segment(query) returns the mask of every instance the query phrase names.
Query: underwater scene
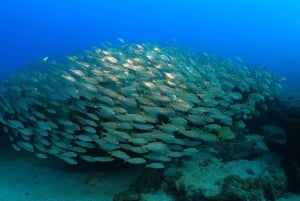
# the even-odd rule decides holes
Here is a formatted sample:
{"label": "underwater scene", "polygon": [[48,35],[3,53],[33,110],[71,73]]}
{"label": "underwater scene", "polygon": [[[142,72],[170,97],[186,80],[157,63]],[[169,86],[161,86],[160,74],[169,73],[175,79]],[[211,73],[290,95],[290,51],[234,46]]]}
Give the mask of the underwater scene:
{"label": "underwater scene", "polygon": [[131,0],[91,1],[77,0],[71,1],[3,0],[0,4],[1,31],[0,74],[0,201],[254,201],[300,201],[300,195],[300,28],[300,3],[296,1],[258,1],[217,0],[211,1]]}

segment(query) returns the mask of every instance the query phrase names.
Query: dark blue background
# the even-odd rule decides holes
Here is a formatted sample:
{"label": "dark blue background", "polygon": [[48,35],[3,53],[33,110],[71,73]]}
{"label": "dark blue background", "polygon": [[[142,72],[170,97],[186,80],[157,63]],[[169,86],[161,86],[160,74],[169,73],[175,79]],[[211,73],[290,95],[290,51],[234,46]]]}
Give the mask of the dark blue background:
{"label": "dark blue background", "polygon": [[[157,41],[162,43],[171,42],[176,38],[176,44],[187,46],[197,50],[202,50],[223,57],[231,57],[240,56],[245,62],[253,64],[264,64],[291,78],[300,78],[298,67],[300,66],[300,2],[295,0],[263,0],[183,0],[85,0],[28,0],[24,1],[18,0],[2,0],[0,4],[0,42],[1,46],[0,53],[0,74],[12,70],[22,67],[31,62],[46,56],[54,57],[73,53],[81,49],[87,49],[102,42],[111,41],[115,42],[118,36],[129,42]],[[294,79],[294,85],[298,80]]]}

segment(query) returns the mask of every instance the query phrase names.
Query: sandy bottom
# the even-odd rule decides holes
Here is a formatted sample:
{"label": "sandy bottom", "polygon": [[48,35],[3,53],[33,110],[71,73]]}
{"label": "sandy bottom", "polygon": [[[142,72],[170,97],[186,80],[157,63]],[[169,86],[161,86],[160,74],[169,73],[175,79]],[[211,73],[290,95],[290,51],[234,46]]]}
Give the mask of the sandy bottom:
{"label": "sandy bottom", "polygon": [[[88,201],[112,201],[114,195],[120,192],[126,191],[131,183],[142,174],[144,169],[140,167],[131,167],[119,170],[115,167],[104,167],[100,166],[91,168],[74,166],[70,166],[59,160],[53,159],[40,159],[36,157],[31,153],[25,151],[19,152],[13,150],[8,143],[1,142],[1,133],[0,135],[0,201]],[[155,194],[142,194],[146,201],[172,201],[177,200],[161,191]],[[300,201],[300,195],[288,194],[282,198],[275,201]]]}
{"label": "sandy bottom", "polygon": [[127,190],[130,183],[132,183],[142,172],[142,168],[135,167],[124,170],[96,169],[79,168],[72,166],[68,166],[63,162],[53,159],[39,159],[32,154],[25,151],[19,152],[14,151],[10,146],[5,146],[4,143],[0,143],[0,201],[86,201],[111,201],[114,194]]}

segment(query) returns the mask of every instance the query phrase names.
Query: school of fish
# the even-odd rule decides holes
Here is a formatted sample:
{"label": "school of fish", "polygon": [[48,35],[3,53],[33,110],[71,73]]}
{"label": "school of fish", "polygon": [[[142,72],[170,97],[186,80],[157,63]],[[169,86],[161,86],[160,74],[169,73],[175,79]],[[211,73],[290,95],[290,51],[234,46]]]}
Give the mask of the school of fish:
{"label": "school of fish", "polygon": [[101,47],[81,52],[74,56],[70,56],[58,61],[48,59],[41,65],[13,72],[0,80],[0,121],[4,131],[8,136],[14,149],[19,151],[23,149],[34,153],[38,158],[47,158],[52,155],[61,159],[70,164],[76,164],[80,161],[97,162],[111,162],[115,160],[122,160],[131,164],[142,164],[147,167],[157,169],[164,168],[166,164],[201,151],[201,144],[234,139],[236,131],[245,129],[247,120],[253,118],[260,113],[268,101],[273,100],[280,95],[282,78],[263,67],[248,67],[238,58],[234,60],[217,58],[206,53],[196,54],[189,50],[178,47],[160,46],[156,43],[128,44],[121,40],[120,44],[106,44]]}

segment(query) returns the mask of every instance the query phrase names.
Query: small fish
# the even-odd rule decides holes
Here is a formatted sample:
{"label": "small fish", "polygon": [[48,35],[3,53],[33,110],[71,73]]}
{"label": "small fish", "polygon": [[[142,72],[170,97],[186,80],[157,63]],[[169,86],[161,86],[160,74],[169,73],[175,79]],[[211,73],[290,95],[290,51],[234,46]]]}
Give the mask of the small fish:
{"label": "small fish", "polygon": [[58,157],[67,163],[71,165],[75,165],[79,163],[75,160],[75,159],[67,157],[62,156],[58,156]]}
{"label": "small fish", "polygon": [[161,163],[155,162],[156,163],[151,163],[146,165],[146,167],[154,169],[162,169],[166,167]]}
{"label": "small fish", "polygon": [[93,139],[88,135],[79,135],[75,137],[78,137],[76,138],[82,141],[89,142],[93,141]]}
{"label": "small fish", "polygon": [[122,159],[126,161],[126,160],[130,159],[130,156],[124,152],[119,150],[115,150],[113,151],[112,151],[111,155],[117,158]]}
{"label": "small fish", "polygon": [[17,129],[24,128],[24,127],[23,123],[17,120],[8,120],[7,122],[10,127]]}
{"label": "small fish", "polygon": [[120,43],[125,44],[125,40],[119,37],[117,39]]}
{"label": "small fish", "polygon": [[126,162],[133,164],[137,164],[135,165],[140,164],[146,163],[146,160],[142,158],[137,158],[139,157],[135,158],[131,158],[126,160]]}
{"label": "small fish", "polygon": [[44,57],[42,60],[43,62],[47,62],[49,58],[48,56]]}
{"label": "small fish", "polygon": [[161,153],[164,153],[168,151],[168,147],[166,146],[167,145],[161,142],[151,142],[145,145],[143,146],[150,151]]}
{"label": "small fish", "polygon": [[98,162],[110,162],[116,160],[112,157],[106,156],[98,156],[94,157],[94,160]]}

